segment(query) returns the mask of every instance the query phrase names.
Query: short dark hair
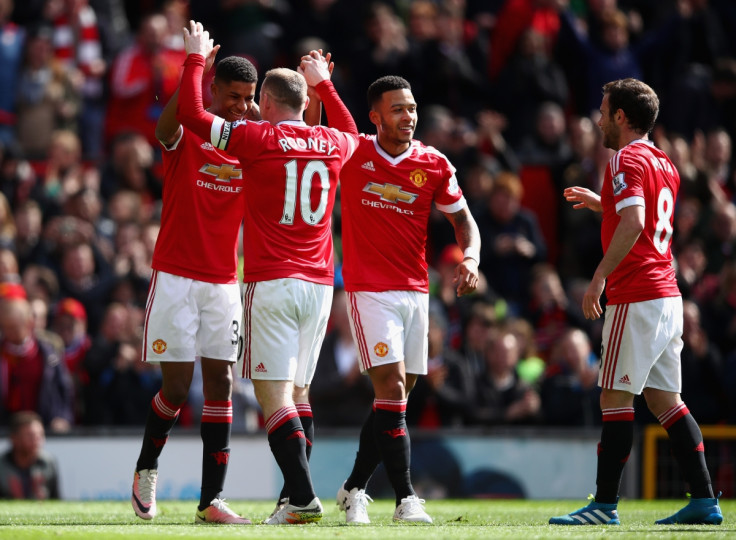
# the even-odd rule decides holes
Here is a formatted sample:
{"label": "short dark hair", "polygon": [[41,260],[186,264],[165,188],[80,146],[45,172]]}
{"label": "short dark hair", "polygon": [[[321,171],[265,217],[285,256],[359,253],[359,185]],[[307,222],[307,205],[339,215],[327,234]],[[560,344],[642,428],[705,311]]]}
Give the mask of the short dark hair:
{"label": "short dark hair", "polygon": [[658,116],[659,108],[659,100],[653,89],[642,81],[631,78],[627,78],[610,82],[603,86],[603,93],[609,95],[609,116],[613,116],[618,109],[623,110],[628,120],[630,128],[637,133],[644,135],[652,131]]}
{"label": "short dark hair", "polygon": [[21,428],[31,424],[37,422],[43,425],[42,417],[37,413],[33,411],[28,410],[26,411],[20,411],[13,414],[9,420],[9,430],[12,435],[19,432]]}
{"label": "short dark hair", "polygon": [[216,66],[215,79],[219,82],[229,83],[234,82],[256,83],[258,79],[257,71],[254,65],[248,60],[239,56],[228,56],[219,61]]}
{"label": "short dark hair", "polygon": [[370,85],[367,91],[367,99],[369,107],[373,108],[373,105],[382,99],[382,95],[386,92],[395,90],[406,89],[411,91],[411,85],[407,80],[399,76],[390,75],[379,78]]}

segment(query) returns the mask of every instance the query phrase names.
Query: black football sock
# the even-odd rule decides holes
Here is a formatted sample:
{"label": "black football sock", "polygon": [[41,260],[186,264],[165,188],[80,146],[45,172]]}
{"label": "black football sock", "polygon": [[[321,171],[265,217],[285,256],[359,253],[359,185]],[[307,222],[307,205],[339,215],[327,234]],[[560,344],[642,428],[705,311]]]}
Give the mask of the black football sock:
{"label": "black football sock", "polygon": [[372,408],[361,429],[359,440],[359,446],[353,468],[351,473],[345,482],[345,488],[349,491],[356,487],[360,489],[365,489],[371,477],[381,460],[380,453],[376,440],[374,428],[375,408]]}
{"label": "black football sock", "polygon": [[281,408],[266,421],[266,426],[270,448],[281,470],[286,483],[289,489],[290,504],[297,506],[304,506],[311,502],[315,495],[310,475],[306,454],[306,439],[296,408],[292,405]]}
{"label": "black football sock", "polygon": [[410,440],[406,420],[406,400],[397,401],[391,400],[375,400],[376,406],[374,424],[374,431],[381,458],[396,496],[396,505],[400,504],[402,499],[415,494],[411,484],[410,471]]}
{"label": "black football sock", "polygon": [[205,400],[201,421],[200,431],[203,444],[202,471],[202,481],[199,507],[200,511],[209,506],[213,499],[218,498],[223,489],[230,455],[230,450],[229,446],[232,422],[232,401],[209,401]]}
{"label": "black football sock", "polygon": [[603,423],[600,442],[598,446],[597,477],[596,481],[597,487],[595,502],[611,504],[617,503],[623,469],[629,457],[633,443],[634,429],[634,407],[625,408],[609,409],[603,409]]}
{"label": "black football sock", "polygon": [[705,461],[703,440],[701,431],[696,421],[684,403],[680,403],[659,416],[658,419],[668,433],[673,453],[683,474],[689,485],[692,498],[714,498],[710,475]]}
{"label": "black football sock", "polygon": [[[311,407],[308,403],[297,403],[296,408],[304,431],[306,442],[306,452],[307,462],[311,458],[312,446],[314,438],[314,428],[313,415]],[[285,481],[279,496],[279,501],[289,498],[288,488]]]}
{"label": "black football sock", "polygon": [[147,469],[158,469],[158,459],[174,425],[178,417],[180,409],[166,400],[160,391],[152,399],[146,422],[141,450],[136,465],[136,471]]}

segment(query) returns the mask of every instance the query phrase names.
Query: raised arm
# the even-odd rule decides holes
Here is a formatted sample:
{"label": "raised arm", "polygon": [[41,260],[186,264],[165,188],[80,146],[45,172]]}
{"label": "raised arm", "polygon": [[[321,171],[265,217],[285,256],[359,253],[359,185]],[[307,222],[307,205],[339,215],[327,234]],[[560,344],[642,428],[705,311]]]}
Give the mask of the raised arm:
{"label": "raised arm", "polygon": [[[179,122],[176,117],[179,91],[177,90],[166,105],[163,110],[157,122],[155,133],[156,137],[164,146],[169,147],[177,140],[181,124]],[[216,45],[207,57],[204,69],[204,73],[208,72],[214,64],[216,55],[220,48],[220,45]]]}
{"label": "raised arm", "polygon": [[221,131],[225,120],[205,111],[203,106],[202,93],[202,77],[206,63],[206,59],[214,49],[213,41],[209,37],[209,33],[203,30],[201,23],[190,21],[188,30],[184,29],[184,38],[187,55],[181,80],[176,118],[179,122],[202,138],[209,141],[219,148],[223,148],[226,141],[222,140]]}
{"label": "raised arm", "polygon": [[[304,120],[306,124],[312,126],[321,124],[322,104],[320,97],[315,88],[311,86],[308,86],[308,91],[309,103],[304,113]],[[334,69],[334,63],[330,61],[331,57],[331,53],[327,53],[324,57],[328,65],[328,69],[330,77]],[[322,55],[322,50],[320,50],[309,53]],[[303,71],[300,64],[298,71],[303,74]]]}
{"label": "raised arm", "polygon": [[330,127],[352,134],[358,134],[357,127],[352,116],[340,98],[331,81],[329,63],[321,54],[315,55],[310,54],[303,57],[300,67],[308,85],[314,87],[324,105]]}

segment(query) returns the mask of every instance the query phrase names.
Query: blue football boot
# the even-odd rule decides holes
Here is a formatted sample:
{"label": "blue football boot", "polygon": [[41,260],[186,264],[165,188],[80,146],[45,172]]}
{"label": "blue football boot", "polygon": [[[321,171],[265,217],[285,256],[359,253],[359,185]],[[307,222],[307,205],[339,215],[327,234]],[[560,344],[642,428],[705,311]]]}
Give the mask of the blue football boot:
{"label": "blue football boot", "polygon": [[588,498],[592,501],[588,505],[566,515],[554,517],[550,518],[549,523],[556,525],[620,525],[617,509],[617,503],[599,503],[595,501],[592,495]]}
{"label": "blue football boot", "polygon": [[[723,517],[721,510],[718,504],[718,497],[713,498],[691,498],[688,504],[673,515],[655,522],[660,525],[677,524],[695,524],[718,525],[722,523]],[[719,492],[718,496],[722,495]]]}

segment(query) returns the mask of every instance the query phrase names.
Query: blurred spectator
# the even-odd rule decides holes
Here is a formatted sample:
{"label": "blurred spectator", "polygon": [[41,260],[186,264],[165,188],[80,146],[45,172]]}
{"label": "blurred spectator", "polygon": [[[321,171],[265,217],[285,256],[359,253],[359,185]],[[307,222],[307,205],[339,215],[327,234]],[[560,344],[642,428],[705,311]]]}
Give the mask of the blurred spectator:
{"label": "blurred spectator", "polygon": [[64,249],[61,255],[61,263],[59,277],[60,287],[62,295],[71,297],[81,302],[87,312],[90,331],[93,334],[97,332],[111,291],[115,283],[115,277],[109,265],[90,242],[79,242],[70,245]]}
{"label": "blurred spectator", "polygon": [[55,458],[44,450],[45,434],[43,423],[39,415],[31,411],[19,411],[10,418],[10,448],[0,457],[0,499],[31,499],[36,500],[59,499],[60,495],[58,465]]}
{"label": "blurred spectator", "polygon": [[[494,175],[503,170],[516,173],[520,170],[521,165],[515,152],[511,145],[507,143],[504,133],[508,127],[508,120],[504,115],[492,110],[481,110],[476,117],[477,126],[476,131],[477,140],[476,144],[479,154],[478,158],[487,160]],[[486,197],[480,202],[485,202]]]}
{"label": "blurred spectator", "polygon": [[444,333],[449,347],[457,351],[462,347],[463,333],[463,322],[467,317],[473,303],[482,297],[489,299],[493,294],[489,293],[485,278],[479,271],[479,285],[473,295],[460,297],[457,296],[457,283],[455,283],[455,273],[457,266],[464,258],[463,250],[455,243],[446,245],[440,254],[435,265],[438,274],[436,288],[432,294],[439,302],[444,313]]}
{"label": "blurred spectator", "polygon": [[15,24],[10,19],[14,6],[14,0],[0,0],[0,132],[0,146],[7,146],[16,139],[14,131],[18,77],[23,55],[25,35],[25,29]]}
{"label": "blurred spectator", "polygon": [[21,280],[19,272],[18,263],[14,253],[11,249],[0,247],[0,281],[4,282],[19,283]]}
{"label": "blurred spectator", "polygon": [[134,308],[111,302],[106,308],[99,331],[84,361],[85,367],[90,378],[90,383],[87,388],[86,407],[84,423],[90,425],[137,425],[144,419],[152,398],[160,388],[161,380],[159,367],[142,362],[140,358],[141,336],[141,316]]}
{"label": "blurred spectator", "polygon": [[629,22],[625,13],[617,9],[610,9],[601,13],[601,45],[597,45],[579,26],[576,16],[570,10],[562,10],[561,17],[560,40],[568,44],[561,54],[578,59],[574,68],[579,70],[581,61],[586,74],[584,91],[579,92],[577,101],[582,104],[576,112],[586,116],[599,108],[602,85],[610,81],[629,77],[644,79],[642,64],[651,58],[661,58],[668,45],[674,42],[681,18],[674,16],[666,23],[652,29],[635,42],[631,41]]}
{"label": "blurred spectator", "polygon": [[546,245],[535,215],[521,207],[523,192],[522,184],[518,176],[504,171],[496,177],[491,193],[487,209],[475,217],[481,234],[482,243],[480,269],[487,278],[489,286],[508,302],[510,315],[518,315],[528,303],[528,285],[532,266],[546,259]]}
{"label": "blurred spectator", "polygon": [[36,183],[36,174],[30,164],[24,157],[19,145],[14,138],[13,141],[3,148],[0,144],[0,190],[7,198],[13,208],[29,199],[32,190]]}
{"label": "blurred spectator", "polygon": [[89,225],[94,231],[94,235],[98,247],[107,259],[113,258],[113,248],[112,244],[115,228],[115,223],[110,219],[102,215],[104,203],[97,189],[90,187],[82,187],[80,190],[70,195],[63,206],[63,213],[68,216],[72,216]]}
{"label": "blurred spectator", "polygon": [[485,351],[486,370],[475,382],[474,399],[468,404],[470,408],[468,422],[474,425],[525,424],[535,423],[539,417],[541,401],[537,392],[519,378],[516,370],[520,356],[519,343],[514,333],[504,328],[491,332],[486,344]]}
{"label": "blurred spectator", "polygon": [[694,302],[685,299],[683,303],[683,349],[681,354],[682,370],[682,398],[687,400],[688,408],[700,424],[717,424],[726,420],[728,416],[728,399],[724,379],[722,356],[719,350],[710,340],[701,325],[699,306]]}
{"label": "blurred spectator", "polygon": [[40,160],[46,158],[52,142],[52,136],[56,130],[70,130],[76,132],[76,119],[81,107],[81,98],[79,92],[80,81],[74,76],[78,74],[57,61],[53,56],[52,28],[43,24],[39,24],[29,30],[26,43],[25,57],[20,73],[18,92],[16,130],[18,141],[26,157],[32,160]]}
{"label": "blurred spectator", "polygon": [[538,107],[536,114],[535,129],[522,138],[517,149],[518,158],[522,165],[519,174],[523,189],[522,206],[535,214],[544,237],[547,248],[547,260],[554,263],[557,261],[559,240],[559,218],[560,208],[563,204],[562,192],[563,180],[563,172],[572,157],[572,153],[567,136],[565,114],[557,103],[545,102]]}
{"label": "blurred spectator", "polygon": [[711,301],[718,293],[719,280],[717,274],[706,272],[707,260],[703,243],[699,238],[693,238],[687,243],[681,246],[676,254],[677,276],[677,283],[684,299],[690,299],[701,305]]}
{"label": "blurred spectator", "polygon": [[[557,260],[557,266],[563,280],[582,277],[587,278],[594,273],[597,263],[603,255],[600,237],[601,216],[594,212],[581,212],[569,205],[563,204],[558,206],[559,216],[559,256]],[[599,194],[603,176],[597,157],[603,148],[600,137],[601,133],[591,118],[584,116],[573,116],[567,121],[568,137],[572,153],[569,162],[565,164],[560,176],[561,184],[559,192],[570,186],[583,186]]]}
{"label": "blurred spectator", "polygon": [[494,81],[505,67],[517,45],[520,36],[529,28],[543,36],[546,51],[552,51],[557,38],[560,26],[559,16],[555,8],[556,0],[506,0],[498,13],[489,44],[488,75],[490,80]]}
{"label": "blurred spectator", "polygon": [[83,304],[72,298],[64,298],[56,305],[51,329],[60,336],[64,344],[64,362],[74,382],[74,408],[75,418],[79,423],[84,415],[84,387],[89,384],[89,377],[84,367],[85,357],[91,346],[91,340],[87,332],[87,316]]}
{"label": "blurred spectator", "polygon": [[733,203],[726,201],[722,201],[714,203],[708,225],[708,230],[706,234],[706,241],[705,245],[707,262],[707,271],[712,272],[718,272],[724,265],[728,261],[732,260],[736,252],[736,207]]}
{"label": "blurred spectator", "polygon": [[419,69],[415,77],[410,76],[409,80],[419,79],[417,100],[422,103],[431,104],[442,104],[450,109],[452,113],[467,119],[472,119],[483,106],[487,105],[489,89],[489,85],[485,75],[486,55],[484,46],[479,43],[477,29],[469,30],[473,25],[465,21],[465,2],[442,2],[438,4],[437,29],[437,39],[431,41],[424,47]]}
{"label": "blurred spectator", "polygon": [[468,405],[472,402],[475,389],[475,381],[467,360],[458,353],[447,346],[447,321],[440,304],[431,302],[429,312],[428,343],[428,374],[418,377],[416,384],[409,395],[407,406],[407,424],[427,429],[436,429],[442,427],[455,427],[463,425],[468,414]]}
{"label": "blurred spectator", "polygon": [[31,310],[34,326],[34,332],[40,334],[45,333],[48,327],[48,322],[49,306],[45,299],[41,297],[37,297],[35,298],[29,298],[29,302]]}
{"label": "blurred spectator", "polygon": [[17,207],[15,211],[15,222],[16,226],[15,249],[18,259],[19,268],[23,271],[31,264],[42,263],[45,259],[45,253],[42,242],[42,215],[41,208],[35,200],[29,199]]}
{"label": "blurred spectator", "polygon": [[496,108],[508,119],[508,128],[505,133],[510,144],[517,146],[528,132],[529,127],[535,123],[539,108],[545,103],[554,103],[561,107],[566,107],[569,94],[564,72],[552,57],[542,34],[533,28],[529,28],[521,35],[514,55],[499,76],[494,95]]}
{"label": "blurred spectator", "polygon": [[63,204],[69,196],[78,191],[86,184],[86,167],[81,160],[81,142],[75,132],[68,130],[57,130],[52,133],[40,185],[36,186],[31,195],[41,204],[45,222],[46,220],[61,213]]}
{"label": "blurred spectator", "polygon": [[[272,67],[281,66],[277,47],[283,31],[280,24],[281,16],[280,12],[284,7],[282,2],[276,2],[257,0],[225,0],[220,2],[214,13],[216,20],[212,23],[220,28],[221,32],[214,35],[222,35],[223,39],[217,41],[222,44],[222,49],[219,54],[221,58],[233,54],[245,57],[253,63],[259,73],[263,73]],[[193,9],[195,3],[189,3]]]}
{"label": "blurred spectator", "polygon": [[54,304],[58,300],[59,286],[58,279],[56,274],[53,270],[46,266],[31,264],[24,269],[21,278],[22,285],[29,299],[41,298],[48,305]]}
{"label": "blurred spectator", "polygon": [[700,200],[694,196],[689,196],[684,194],[680,196],[675,208],[674,229],[675,231],[672,248],[675,255],[679,254],[684,247],[694,241],[698,241],[704,244],[705,228],[705,221],[707,212],[709,207],[704,207]]}
{"label": "blurred spectator", "polygon": [[466,359],[474,377],[478,377],[481,373],[485,372],[485,348],[488,338],[498,319],[493,305],[484,301],[477,301],[472,305],[468,316],[463,325],[464,334],[460,350],[462,354]]}
{"label": "blurred spectator", "polygon": [[75,78],[82,104],[77,118],[84,159],[97,160],[102,156],[105,110],[104,78],[107,68],[96,11],[87,0],[47,0],[44,13],[45,18],[53,24],[53,37],[54,55],[66,72]]}
{"label": "blurred spectator", "polygon": [[597,385],[598,375],[598,359],[592,352],[590,340],[584,332],[577,328],[570,328],[563,333],[553,345],[546,371],[541,382],[540,393],[545,424],[557,426],[590,426],[598,424],[601,417],[599,401],[601,392]]}
{"label": "blurred spectator", "polygon": [[105,135],[108,143],[121,133],[130,131],[143,135],[151,145],[157,144],[154,131],[157,120],[163,108],[177,89],[186,52],[179,50],[173,50],[166,47],[168,32],[168,23],[164,14],[154,13],[144,18],[138,31],[136,42],[121,52],[115,59],[110,74],[110,98],[108,103]]}
{"label": "blurred spectator", "polygon": [[141,199],[138,204],[146,215],[153,213],[155,201],[160,201],[162,192],[162,184],[160,178],[155,175],[153,170],[154,160],[154,150],[143,135],[133,132],[124,132],[116,136],[112,142],[109,157],[102,169],[100,191],[104,199],[108,200],[118,191],[127,190],[138,194]]}
{"label": "blurred spectator", "polygon": [[16,227],[13,212],[7,199],[4,194],[0,193],[0,247],[14,249],[16,242]]}
{"label": "blurred spectator", "polygon": [[530,278],[530,301],[526,313],[534,329],[535,345],[541,357],[547,359],[555,342],[572,326],[585,327],[586,320],[573,309],[561,282],[558,274],[554,267],[547,263],[541,263],[533,267]]}
{"label": "blurred spectator", "polygon": [[365,412],[372,404],[374,397],[370,379],[362,374],[357,350],[351,333],[345,289],[338,288],[334,291],[332,307],[329,323],[330,328],[325,337],[320,353],[314,378],[310,388],[309,398],[317,427],[360,427],[365,419]]}
{"label": "blurred spectator", "polygon": [[7,423],[7,415],[24,410],[32,410],[38,413],[47,427],[55,432],[68,431],[73,421],[72,403],[73,397],[72,381],[63,362],[63,342],[59,336],[51,333],[45,333],[43,337],[34,331],[34,323],[28,299],[15,297],[10,299],[0,300],[1,307],[0,314],[0,370],[2,381],[0,394],[2,411],[2,415]]}
{"label": "blurred spectator", "polygon": [[546,368],[546,364],[544,360],[539,357],[535,343],[534,328],[528,320],[520,317],[507,319],[502,325],[515,335],[519,344],[520,354],[520,358],[516,370],[521,380],[533,387],[536,388],[540,379]]}
{"label": "blurred spectator", "polygon": [[[696,130],[709,131],[724,121],[720,117],[718,103],[724,96],[716,96],[718,81],[722,76],[719,67],[723,59],[734,54],[733,46],[729,47],[729,37],[726,30],[729,19],[725,13],[727,2],[710,2],[706,0],[683,0],[677,3],[683,18],[677,29],[677,38],[668,49],[668,54],[658,58],[657,87],[666,90],[663,94],[662,108],[663,115],[662,122],[670,129],[691,140]],[[732,13],[730,24],[734,22]]]}
{"label": "blurred spectator", "polygon": [[736,348],[736,261],[728,260],[723,265],[718,273],[719,279],[718,293],[713,299],[702,307],[702,324],[711,341],[716,344],[722,354],[731,354]]}
{"label": "blurred spectator", "polygon": [[731,137],[725,129],[719,128],[706,133],[704,156],[704,171],[712,188],[717,194],[717,199],[734,202],[736,183],[736,172],[733,165],[732,142]]}

